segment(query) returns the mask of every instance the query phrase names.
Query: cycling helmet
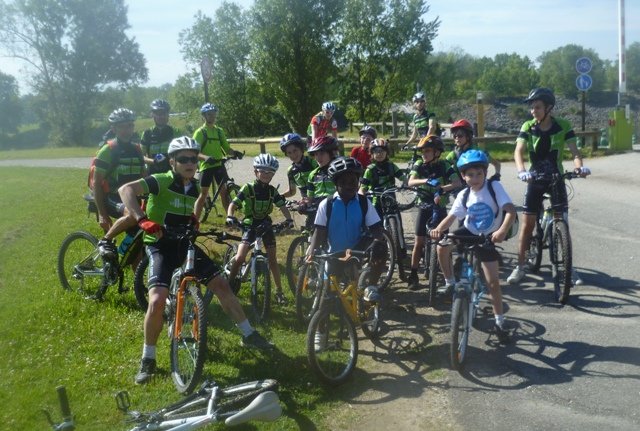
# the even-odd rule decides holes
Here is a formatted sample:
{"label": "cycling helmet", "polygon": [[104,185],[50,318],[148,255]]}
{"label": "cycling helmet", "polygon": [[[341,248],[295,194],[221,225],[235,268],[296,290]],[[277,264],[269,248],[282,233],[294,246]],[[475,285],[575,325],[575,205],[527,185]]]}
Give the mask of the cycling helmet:
{"label": "cycling helmet", "polygon": [[488,166],[488,158],[485,152],[480,150],[472,149],[462,153],[459,158],[457,162],[457,167],[461,172],[471,167],[481,167],[487,170]]}
{"label": "cycling helmet", "polygon": [[440,137],[433,135],[428,135],[420,140],[416,148],[420,149],[425,148],[433,148],[438,151],[443,152],[444,150],[444,146],[443,142]]}
{"label": "cycling helmet", "polygon": [[536,88],[531,91],[528,96],[523,102],[528,103],[536,100],[540,100],[548,106],[555,106],[556,99],[552,91],[549,88],[542,87]]}
{"label": "cycling helmet", "polygon": [[134,122],[136,118],[135,114],[132,110],[125,108],[118,108],[109,115],[108,120],[110,124],[117,124],[130,122]]}
{"label": "cycling helmet", "polygon": [[201,107],[200,112],[203,114],[209,112],[218,112],[218,109],[214,104],[210,103],[206,103]]}
{"label": "cycling helmet", "polygon": [[304,151],[305,141],[296,133],[289,133],[284,135],[280,142],[280,149],[284,152],[286,152],[286,147],[290,145],[297,145],[300,149]]}
{"label": "cycling helmet", "polygon": [[414,103],[421,100],[424,101],[426,101],[426,97],[424,93],[422,92],[418,92],[413,95],[412,100]]}
{"label": "cycling helmet", "polygon": [[453,134],[456,130],[461,129],[471,134],[473,134],[473,127],[470,122],[465,119],[460,119],[453,123],[450,129],[452,133]]}
{"label": "cycling helmet", "polygon": [[347,172],[353,172],[360,176],[362,175],[363,171],[362,166],[359,161],[353,158],[338,157],[332,161],[329,165],[328,170],[328,174],[331,180],[335,182],[338,177],[343,174]]}
{"label": "cycling helmet", "polygon": [[376,139],[377,138],[377,134],[376,129],[369,125],[363,125],[365,126],[360,129],[359,134],[361,136],[365,134],[366,134],[370,135],[373,139]]}
{"label": "cycling helmet", "polygon": [[373,153],[374,149],[379,148],[380,148],[384,149],[387,153],[388,155],[389,149],[388,144],[384,139],[380,138],[381,139],[376,139],[371,143],[369,148],[371,153]]}
{"label": "cycling helmet", "polygon": [[170,105],[166,100],[162,99],[154,99],[150,104],[150,110],[152,111],[156,111],[163,110],[169,112],[170,110]]}
{"label": "cycling helmet", "polygon": [[327,111],[334,112],[336,109],[336,105],[333,103],[329,101],[322,104],[322,109],[323,111]]}
{"label": "cycling helmet", "polygon": [[253,161],[253,165],[254,169],[266,170],[276,172],[279,167],[279,162],[275,157],[268,153],[263,153],[255,157]]}
{"label": "cycling helmet", "polygon": [[168,148],[168,152],[169,158],[175,153],[182,150],[192,150],[200,153],[200,146],[197,141],[190,137],[186,136],[182,136],[174,139],[170,143]]}
{"label": "cycling helmet", "polygon": [[323,136],[313,141],[311,145],[308,149],[308,153],[310,154],[314,153],[318,151],[325,151],[330,152],[338,149],[338,141],[332,136],[328,136]]}

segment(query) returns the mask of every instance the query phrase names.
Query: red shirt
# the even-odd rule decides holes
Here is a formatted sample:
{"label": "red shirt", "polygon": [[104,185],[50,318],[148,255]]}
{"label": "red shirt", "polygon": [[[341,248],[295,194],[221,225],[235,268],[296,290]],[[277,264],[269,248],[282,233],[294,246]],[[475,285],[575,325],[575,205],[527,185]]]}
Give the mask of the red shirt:
{"label": "red shirt", "polygon": [[371,158],[368,150],[364,148],[365,147],[361,146],[354,147],[351,152],[350,157],[354,158],[359,161],[365,169],[371,162]]}
{"label": "red shirt", "polygon": [[312,119],[310,125],[309,136],[311,133],[311,128],[315,125],[317,132],[315,139],[325,136],[329,135],[329,130],[337,132],[337,122],[334,117],[330,119],[325,118],[321,111],[320,113],[315,115]]}

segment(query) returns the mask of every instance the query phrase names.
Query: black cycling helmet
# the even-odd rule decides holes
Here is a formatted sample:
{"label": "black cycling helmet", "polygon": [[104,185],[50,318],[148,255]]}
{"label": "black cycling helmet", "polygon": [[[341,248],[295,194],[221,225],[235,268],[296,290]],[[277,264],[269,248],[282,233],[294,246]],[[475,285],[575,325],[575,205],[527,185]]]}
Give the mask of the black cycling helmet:
{"label": "black cycling helmet", "polygon": [[373,139],[377,139],[377,134],[376,129],[369,125],[365,125],[360,129],[359,134],[361,136],[367,134],[373,138]]}
{"label": "black cycling helmet", "polygon": [[489,164],[487,154],[483,151],[474,149],[470,149],[470,150],[463,152],[460,156],[457,162],[457,168],[462,172],[469,168],[474,167],[481,167],[487,169]]}
{"label": "black cycling helmet", "polygon": [[125,108],[118,108],[111,113],[108,117],[109,124],[117,124],[130,122],[134,122],[136,118],[135,114],[132,110]]}
{"label": "black cycling helmet", "polygon": [[327,172],[332,181],[336,181],[342,174],[349,172],[355,173],[359,176],[361,176],[363,172],[363,168],[359,161],[353,158],[338,157],[332,161],[329,165]]}
{"label": "black cycling helmet", "polygon": [[416,147],[416,148],[420,149],[425,148],[433,148],[443,153],[444,149],[444,144],[440,137],[433,135],[428,135],[421,139]]}
{"label": "black cycling helmet", "polygon": [[551,89],[543,87],[539,87],[541,88],[536,88],[531,91],[528,96],[524,101],[524,103],[529,103],[536,100],[540,100],[547,106],[551,106],[551,107],[555,106],[556,99]]}
{"label": "black cycling helmet", "polygon": [[154,99],[150,104],[150,110],[152,111],[156,111],[163,110],[169,112],[170,110],[170,105],[166,100],[162,99]]}
{"label": "black cycling helmet", "polygon": [[308,153],[312,154],[318,151],[325,151],[329,152],[334,151],[338,149],[338,143],[336,139],[332,136],[327,135],[319,138],[313,141],[311,145],[308,149]]}
{"label": "black cycling helmet", "polygon": [[304,151],[307,142],[303,140],[299,134],[295,133],[289,133],[284,135],[280,142],[280,149],[286,153],[286,147],[290,145],[294,145],[298,147],[303,151]]}

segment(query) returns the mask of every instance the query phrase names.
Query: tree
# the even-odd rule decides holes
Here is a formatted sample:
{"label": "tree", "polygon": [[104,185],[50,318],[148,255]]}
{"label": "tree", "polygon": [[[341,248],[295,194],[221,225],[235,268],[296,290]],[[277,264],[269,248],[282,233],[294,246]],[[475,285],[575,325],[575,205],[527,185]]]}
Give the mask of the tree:
{"label": "tree", "polygon": [[17,81],[13,76],[0,72],[0,134],[13,133],[17,132],[17,126],[21,123],[22,108],[19,97],[19,93]]}
{"label": "tree", "polygon": [[17,0],[10,2],[0,1],[0,42],[12,56],[24,60],[33,70],[30,83],[33,90],[42,95],[46,106],[43,119],[51,128],[50,140],[59,145],[80,145],[86,143],[89,135],[89,128],[100,90],[110,85],[126,86],[147,80],[145,61],[134,39],[126,36],[125,31],[129,27],[124,0],[103,1],[99,0]]}
{"label": "tree", "polygon": [[531,88],[535,87],[538,81],[538,75],[532,62],[527,56],[521,57],[517,54],[508,54],[504,53],[496,55],[490,65],[486,67],[479,79],[478,84],[480,90],[488,91],[495,96],[508,96],[528,94]]}
{"label": "tree", "polygon": [[626,75],[627,91],[640,93],[640,42],[633,42],[626,50]]}

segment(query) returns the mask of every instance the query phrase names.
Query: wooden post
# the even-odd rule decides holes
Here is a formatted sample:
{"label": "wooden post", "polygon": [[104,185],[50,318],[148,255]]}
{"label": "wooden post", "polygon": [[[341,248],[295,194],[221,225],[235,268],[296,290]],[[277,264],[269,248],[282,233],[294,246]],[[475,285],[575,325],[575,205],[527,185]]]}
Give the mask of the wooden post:
{"label": "wooden post", "polygon": [[266,152],[266,146],[265,142],[261,142],[259,143],[260,147],[260,152],[261,154],[265,154]]}
{"label": "wooden post", "polygon": [[477,92],[477,120],[478,126],[477,137],[484,137],[485,132],[484,123],[484,113],[483,96],[483,92]]}
{"label": "wooden post", "polygon": [[394,110],[391,114],[392,116],[392,129],[391,136],[392,138],[396,138],[398,137],[398,133],[397,114]]}

